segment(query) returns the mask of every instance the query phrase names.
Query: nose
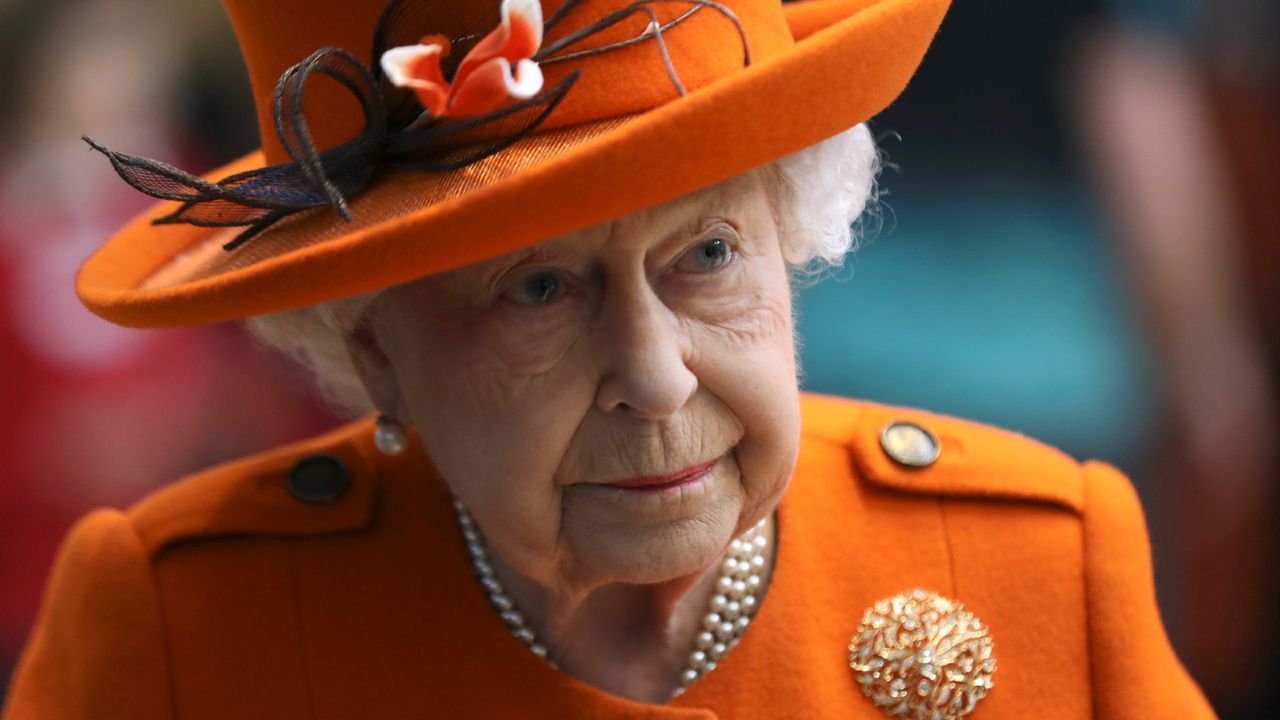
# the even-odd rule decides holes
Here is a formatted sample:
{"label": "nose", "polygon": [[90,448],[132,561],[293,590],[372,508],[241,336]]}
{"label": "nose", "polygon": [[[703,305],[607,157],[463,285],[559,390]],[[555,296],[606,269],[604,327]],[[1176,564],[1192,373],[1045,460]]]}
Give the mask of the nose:
{"label": "nose", "polygon": [[686,404],[697,388],[698,379],[688,366],[688,344],[679,327],[678,319],[645,282],[634,288],[615,288],[613,292],[607,292],[597,331],[596,351],[604,366],[596,399],[597,408],[605,412],[630,412],[647,419],[659,419],[672,415]]}

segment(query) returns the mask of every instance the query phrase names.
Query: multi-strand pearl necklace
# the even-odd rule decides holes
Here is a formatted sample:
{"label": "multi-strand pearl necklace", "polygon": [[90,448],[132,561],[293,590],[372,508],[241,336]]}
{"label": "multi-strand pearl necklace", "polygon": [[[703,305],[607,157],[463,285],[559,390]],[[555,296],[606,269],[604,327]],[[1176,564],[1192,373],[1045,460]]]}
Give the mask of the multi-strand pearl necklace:
{"label": "multi-strand pearl necklace", "polygon": [[[680,694],[704,674],[713,670],[724,655],[738,643],[758,607],[764,583],[765,553],[768,542],[765,530],[766,521],[762,520],[740,537],[732,541],[721,563],[719,576],[699,633],[695,640],[695,648],[691,651],[679,686],[673,693],[673,697]],[[473,568],[494,609],[515,637],[520,640],[535,654],[554,666],[554,661],[549,658],[546,646],[539,641],[497,576],[478,527],[465,504],[456,498],[453,504]]]}

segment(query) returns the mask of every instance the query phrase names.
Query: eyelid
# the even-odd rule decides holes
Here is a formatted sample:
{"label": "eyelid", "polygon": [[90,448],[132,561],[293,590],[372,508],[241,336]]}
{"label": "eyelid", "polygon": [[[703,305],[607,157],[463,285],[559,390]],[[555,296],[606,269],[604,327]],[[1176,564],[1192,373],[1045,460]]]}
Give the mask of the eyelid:
{"label": "eyelid", "polygon": [[493,272],[489,279],[488,285],[499,292],[509,283],[510,279],[518,275],[523,275],[532,270],[544,269],[571,272],[567,266],[570,258],[562,252],[550,251],[540,246],[535,246],[521,252],[519,257],[513,261],[509,262]]}
{"label": "eyelid", "polygon": [[733,223],[720,218],[699,221],[696,225],[691,224],[679,236],[678,245],[671,246],[676,252],[670,264],[676,263],[690,251],[701,243],[717,238],[725,240],[733,251],[737,252],[742,240],[742,235]]}
{"label": "eyelid", "polygon": [[700,240],[706,239],[717,231],[725,231],[734,238],[739,238],[740,234],[739,229],[733,223],[723,219],[717,219],[709,222],[704,223],[696,234]]}
{"label": "eyelid", "polygon": [[[739,238],[736,233],[716,232],[712,230],[705,230],[695,241],[687,246],[674,259],[669,267],[669,271],[681,274],[704,275],[719,273],[734,265],[739,255]],[[692,254],[699,252],[709,242],[718,242],[722,244],[727,254],[722,263],[714,267],[695,269],[682,267],[685,261],[690,259]]]}
{"label": "eyelid", "polygon": [[542,272],[553,272],[564,277],[572,277],[572,272],[565,266],[556,264],[556,258],[544,252],[531,252],[526,256],[508,266],[494,276],[491,282],[491,286],[497,295],[503,295],[511,288],[513,283],[526,278],[531,274]]}
{"label": "eyelid", "polygon": [[694,238],[679,254],[676,259],[677,262],[704,243],[714,240],[720,240],[726,243],[732,255],[737,255],[741,250],[743,243],[743,237],[736,226],[729,221],[719,220],[703,226],[696,234]]}

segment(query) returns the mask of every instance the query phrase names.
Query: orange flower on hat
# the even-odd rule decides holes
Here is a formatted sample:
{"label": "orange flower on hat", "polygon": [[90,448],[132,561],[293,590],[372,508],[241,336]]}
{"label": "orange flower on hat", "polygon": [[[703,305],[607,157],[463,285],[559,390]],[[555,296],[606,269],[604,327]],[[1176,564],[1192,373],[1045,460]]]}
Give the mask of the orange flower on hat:
{"label": "orange flower on hat", "polygon": [[461,117],[477,115],[496,109],[509,100],[523,100],[535,96],[543,86],[543,77],[540,67],[532,58],[541,45],[543,24],[541,6],[539,0],[502,0],[500,25],[474,45],[458,66],[451,83],[445,78],[439,61],[450,53],[450,42],[442,36],[426,36],[419,44],[393,48],[383,53],[380,61],[385,76],[393,85],[412,89],[423,107],[431,117]]}

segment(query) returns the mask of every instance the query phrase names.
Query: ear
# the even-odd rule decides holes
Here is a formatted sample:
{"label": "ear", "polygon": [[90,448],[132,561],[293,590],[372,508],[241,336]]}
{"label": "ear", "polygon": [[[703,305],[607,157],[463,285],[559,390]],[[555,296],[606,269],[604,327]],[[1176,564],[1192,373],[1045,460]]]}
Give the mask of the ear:
{"label": "ear", "polygon": [[398,420],[407,420],[404,414],[402,395],[393,365],[379,343],[375,331],[365,322],[361,322],[354,330],[343,337],[353,365],[370,398],[378,412]]}

